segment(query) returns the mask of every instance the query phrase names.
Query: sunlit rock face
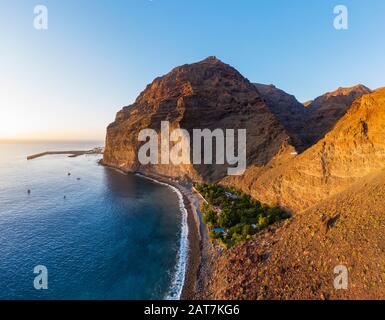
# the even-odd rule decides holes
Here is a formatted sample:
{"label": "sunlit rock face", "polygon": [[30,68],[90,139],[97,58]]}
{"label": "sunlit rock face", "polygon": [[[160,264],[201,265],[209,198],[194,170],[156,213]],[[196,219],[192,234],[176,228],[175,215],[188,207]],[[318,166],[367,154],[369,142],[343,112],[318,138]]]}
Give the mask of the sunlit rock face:
{"label": "sunlit rock face", "polygon": [[[214,156],[214,165],[198,165],[189,164],[175,165],[171,164],[143,165],[139,162],[137,156],[139,149],[143,143],[138,141],[139,132],[143,129],[150,128],[160,133],[161,121],[169,121],[170,129],[181,128],[186,129],[192,138],[192,129],[207,129],[212,130],[219,129],[247,129],[247,142],[246,155],[247,165],[265,166],[274,156],[280,153],[288,147],[290,137],[284,128],[270,111],[266,104],[254,86],[235,69],[214,57],[210,57],[200,62],[181,66],[174,69],[169,73],[156,79],[143,91],[132,105],[125,107],[117,113],[116,120],[107,127],[106,145],[103,163],[127,171],[139,171],[145,173],[153,173],[175,177],[183,177],[198,181],[216,181],[227,175],[228,164],[222,165],[216,165]],[[215,142],[213,152],[215,156]]]}
{"label": "sunlit rock face", "polygon": [[296,212],[306,209],[323,200],[344,190],[363,177],[383,169],[385,164],[385,89],[380,89],[370,94],[363,95],[354,101],[346,113],[329,133],[321,140],[301,154],[273,159],[264,169],[251,165],[243,175],[238,177],[225,177],[223,183],[238,187],[264,202],[271,204],[277,204]]}
{"label": "sunlit rock face", "polygon": [[307,117],[304,129],[305,135],[304,139],[307,146],[310,146],[322,139],[329,131],[333,129],[336,124],[345,114],[353,102],[358,98],[373,91],[363,85],[357,85],[357,86],[346,88],[339,88],[336,90],[320,96],[314,100],[306,103],[307,109]]}

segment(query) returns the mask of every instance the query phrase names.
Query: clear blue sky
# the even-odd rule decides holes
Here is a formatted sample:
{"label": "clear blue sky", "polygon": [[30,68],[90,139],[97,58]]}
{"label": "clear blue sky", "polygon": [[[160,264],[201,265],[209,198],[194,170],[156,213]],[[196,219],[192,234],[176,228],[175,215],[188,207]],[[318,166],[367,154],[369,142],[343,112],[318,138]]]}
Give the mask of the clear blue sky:
{"label": "clear blue sky", "polygon": [[[102,0],[44,0],[0,0],[0,138],[62,138],[103,139],[106,125],[113,120],[116,112],[124,105],[130,104],[149,82],[178,65],[198,61],[210,55],[215,55],[236,68],[251,81],[274,84],[304,101],[341,86],[350,86],[361,82],[372,88],[385,86],[385,1],[381,0],[212,0],[116,0],[112,1]],[[333,26],[333,7],[339,4],[345,4],[349,10],[349,31],[336,31]],[[49,23],[47,32],[33,29],[33,9],[38,3],[48,6]]]}

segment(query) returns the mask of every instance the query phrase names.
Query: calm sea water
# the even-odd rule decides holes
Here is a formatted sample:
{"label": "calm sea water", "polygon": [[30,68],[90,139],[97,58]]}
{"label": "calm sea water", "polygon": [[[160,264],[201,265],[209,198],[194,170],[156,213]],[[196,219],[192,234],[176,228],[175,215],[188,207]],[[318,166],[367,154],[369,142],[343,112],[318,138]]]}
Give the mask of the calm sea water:
{"label": "calm sea water", "polygon": [[[95,155],[70,158],[61,155],[48,156],[30,161],[25,160],[26,155],[49,150],[61,150],[86,149],[97,146],[93,144],[0,144],[0,299],[162,299],[173,293],[175,297],[179,289],[175,287],[175,278],[179,255],[182,217],[177,194],[167,187],[133,175],[127,176],[97,164],[100,157]],[[48,270],[48,290],[36,290],[33,285],[35,275],[32,270],[38,265],[45,265]],[[32,194],[26,193],[29,188]]]}

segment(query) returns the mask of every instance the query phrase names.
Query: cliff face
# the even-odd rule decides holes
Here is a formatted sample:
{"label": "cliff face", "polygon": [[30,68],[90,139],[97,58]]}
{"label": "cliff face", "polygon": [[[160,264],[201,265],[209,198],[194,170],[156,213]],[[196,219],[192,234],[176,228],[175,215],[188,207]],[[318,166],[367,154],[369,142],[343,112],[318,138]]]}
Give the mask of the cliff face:
{"label": "cliff face", "polygon": [[[226,177],[223,182],[242,188],[264,202],[277,203],[296,212],[291,219],[264,230],[249,241],[217,256],[206,290],[205,299],[382,299],[385,295],[383,268],[385,261],[385,239],[384,235],[385,217],[385,138],[385,89],[380,89],[372,93],[361,96],[355,100],[344,115],[324,138],[300,155],[288,155],[277,157],[263,168],[251,166],[242,177]],[[347,267],[348,285],[347,290],[335,290],[333,283],[337,275],[333,273],[336,266]]]}
{"label": "cliff face", "polygon": [[253,166],[248,169],[243,176],[235,177],[225,177],[223,183],[239,187],[266,203],[277,204],[297,212],[305,209],[328,197],[344,190],[357,180],[385,167],[385,89],[381,89],[369,94],[365,95],[355,100],[345,115],[325,137],[312,147],[299,155],[293,155],[291,159],[287,157],[283,162],[279,159],[274,159],[262,170]]}
{"label": "cliff face", "polygon": [[282,90],[277,88],[273,85],[256,84],[255,86],[267,105],[269,109],[284,127],[290,136],[292,144],[296,147],[298,151],[302,151],[306,146],[306,122],[309,116],[309,109],[299,102],[297,100],[294,96],[289,94]]}
{"label": "cliff face", "polygon": [[312,101],[305,103],[307,111],[306,121],[304,127],[305,136],[304,137],[306,145],[310,146],[314,144],[324,137],[346,113],[348,109],[355,100],[365,94],[371,93],[370,89],[362,85],[357,85],[357,86],[346,88],[339,88],[332,92],[327,93],[319,97]]}
{"label": "cliff face", "polygon": [[109,125],[107,131],[106,144],[103,162],[107,165],[119,168],[125,171],[138,171],[166,175],[172,177],[186,177],[199,181],[215,181],[226,176],[228,165],[169,165],[165,164],[153,165],[143,165],[138,162],[137,155],[141,143],[137,142],[140,129],[150,128],[160,132],[161,121],[169,120],[171,129],[178,128],[186,129],[192,138],[192,129],[247,129],[247,165],[254,164],[258,166],[263,166],[284,149],[288,146],[289,137],[284,128],[271,113],[255,87],[237,71],[214,57],[210,57],[200,62],[182,66],[176,68],[164,76],[156,79],[140,94],[134,104],[124,108],[117,114],[115,122]]}
{"label": "cliff face", "polygon": [[297,151],[302,152],[316,143],[326,135],[346,113],[353,101],[365,94],[372,93],[370,89],[362,85],[346,88],[339,88],[333,92],[329,92],[316,98],[315,100],[306,102],[302,104],[293,96],[277,88],[273,85],[254,84],[258,91],[270,110],[284,127],[291,137],[291,143],[296,147]]}

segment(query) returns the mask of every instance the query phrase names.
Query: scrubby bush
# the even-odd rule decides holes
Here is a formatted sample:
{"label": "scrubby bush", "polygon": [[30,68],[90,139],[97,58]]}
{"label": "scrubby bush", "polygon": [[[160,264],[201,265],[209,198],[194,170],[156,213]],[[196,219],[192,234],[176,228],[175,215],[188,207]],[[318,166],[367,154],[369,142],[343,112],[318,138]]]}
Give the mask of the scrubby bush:
{"label": "scrubby bush", "polygon": [[270,207],[255,200],[249,195],[231,188],[227,188],[221,185],[198,184],[194,186],[209,203],[202,206],[204,214],[203,222],[211,228],[215,228],[219,227],[225,229],[226,233],[210,233],[210,237],[223,243],[226,247],[230,247],[237,243],[245,240],[249,238],[257,232],[269,225],[280,220],[289,217],[284,211],[277,207]]}
{"label": "scrubby bush", "polygon": [[220,214],[219,215],[218,222],[219,226],[223,228],[228,229],[237,224],[240,222],[240,217],[237,211],[233,210],[230,209],[232,208],[224,208]]}
{"label": "scrubby bush", "polygon": [[222,239],[222,234],[218,232],[216,232],[213,230],[212,229],[209,233],[209,236],[212,241]]}
{"label": "scrubby bush", "polygon": [[203,220],[204,223],[210,227],[215,227],[217,224],[217,214],[211,209],[207,209],[209,210],[206,210],[202,220]]}
{"label": "scrubby bush", "polygon": [[247,224],[243,226],[242,230],[242,234],[245,236],[251,235],[253,234],[253,230],[251,226]]}

